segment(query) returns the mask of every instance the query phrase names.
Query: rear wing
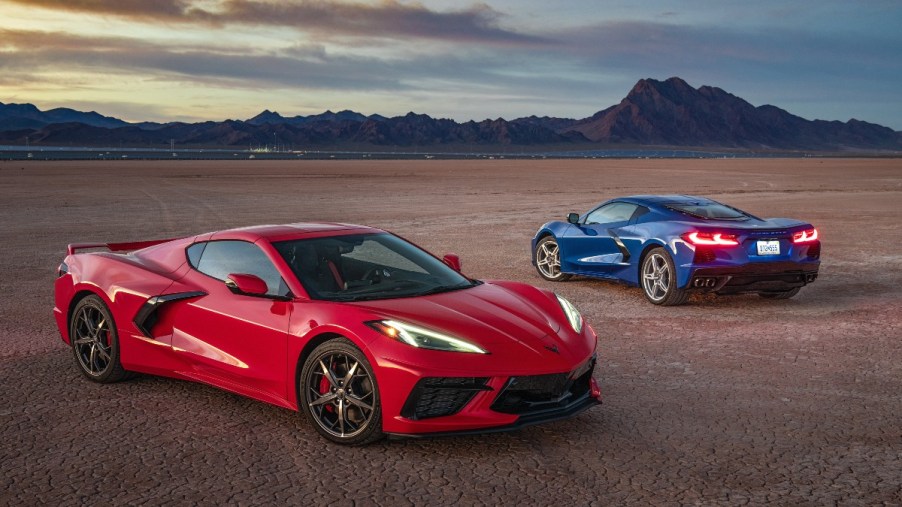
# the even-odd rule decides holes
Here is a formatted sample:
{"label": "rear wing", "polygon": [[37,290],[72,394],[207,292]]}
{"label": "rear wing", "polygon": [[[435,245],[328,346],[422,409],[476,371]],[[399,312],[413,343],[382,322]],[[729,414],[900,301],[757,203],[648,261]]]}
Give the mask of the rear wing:
{"label": "rear wing", "polygon": [[115,243],[75,243],[67,245],[67,251],[69,255],[76,253],[76,251],[81,250],[95,248],[105,248],[113,252],[121,252],[137,250],[179,239],[180,238],[168,238],[170,239],[150,240],[146,241]]}

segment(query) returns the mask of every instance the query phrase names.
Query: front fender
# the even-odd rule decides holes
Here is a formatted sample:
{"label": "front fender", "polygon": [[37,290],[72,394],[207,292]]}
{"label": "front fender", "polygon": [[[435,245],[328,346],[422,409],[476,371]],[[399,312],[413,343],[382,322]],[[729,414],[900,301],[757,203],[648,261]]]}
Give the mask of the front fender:
{"label": "front fender", "polygon": [[559,221],[552,221],[542,225],[532,239],[530,245],[530,256],[531,262],[535,267],[535,259],[534,252],[539,241],[546,236],[552,236],[557,238],[564,234],[571,225],[570,223]]}

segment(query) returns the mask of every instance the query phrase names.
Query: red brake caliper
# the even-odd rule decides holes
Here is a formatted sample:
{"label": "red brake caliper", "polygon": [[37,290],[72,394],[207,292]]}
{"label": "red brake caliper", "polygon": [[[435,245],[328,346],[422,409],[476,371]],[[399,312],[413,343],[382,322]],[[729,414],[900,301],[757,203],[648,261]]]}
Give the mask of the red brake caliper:
{"label": "red brake caliper", "polygon": [[[321,395],[324,395],[330,392],[330,384],[325,374],[324,373],[319,384],[319,388],[318,390]],[[334,408],[331,404],[324,407],[326,411],[330,412],[330,413],[334,411]]]}

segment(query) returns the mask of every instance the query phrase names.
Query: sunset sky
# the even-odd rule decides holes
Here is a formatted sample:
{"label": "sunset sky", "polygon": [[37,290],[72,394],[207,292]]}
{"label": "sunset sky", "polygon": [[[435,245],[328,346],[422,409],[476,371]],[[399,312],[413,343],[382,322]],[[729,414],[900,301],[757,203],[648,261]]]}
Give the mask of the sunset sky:
{"label": "sunset sky", "polygon": [[259,0],[0,0],[0,102],[31,102],[43,109],[65,106],[138,121],[246,119],[267,108],[288,116],[344,109],[393,116],[411,111],[460,120],[543,115],[583,118],[620,101],[638,79],[680,76],[694,86],[715,85],[758,105],[772,104],[809,119],[846,120],[854,117],[902,130],[902,7],[899,0],[846,1],[604,1],[490,0],[484,3],[332,0],[282,2]]}

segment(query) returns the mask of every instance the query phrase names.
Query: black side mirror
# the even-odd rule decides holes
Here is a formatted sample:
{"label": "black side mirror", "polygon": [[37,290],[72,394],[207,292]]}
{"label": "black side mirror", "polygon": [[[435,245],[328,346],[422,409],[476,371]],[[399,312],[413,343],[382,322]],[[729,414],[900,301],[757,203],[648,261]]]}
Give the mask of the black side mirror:
{"label": "black side mirror", "polygon": [[578,224],[579,222],[579,214],[570,212],[572,213],[568,213],[567,217],[567,221],[572,224]]}

